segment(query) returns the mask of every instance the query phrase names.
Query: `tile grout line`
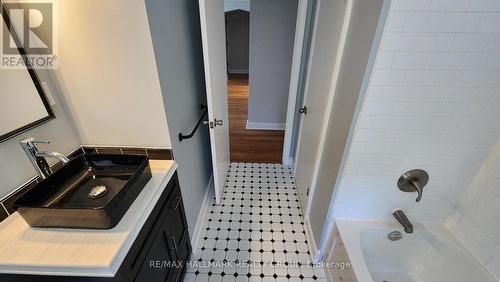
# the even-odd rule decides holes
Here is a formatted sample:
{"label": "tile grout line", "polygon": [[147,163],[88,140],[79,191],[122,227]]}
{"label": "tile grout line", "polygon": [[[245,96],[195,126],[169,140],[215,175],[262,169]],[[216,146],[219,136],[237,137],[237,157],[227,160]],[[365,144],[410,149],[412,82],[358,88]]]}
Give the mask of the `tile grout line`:
{"label": "tile grout line", "polygon": [[[319,270],[310,265],[311,258],[305,233],[302,211],[300,207],[293,177],[288,166],[277,165],[242,163],[232,163],[227,173],[228,178],[222,200],[220,205],[215,205],[213,201],[203,226],[198,245],[194,247],[193,259],[201,265],[193,265],[187,272],[185,281],[207,281],[211,278],[235,281],[240,276],[246,276],[242,279],[278,279],[282,280],[299,279],[306,281],[325,281],[325,274],[323,269]],[[209,265],[220,261],[237,264],[233,267]],[[250,266],[238,265],[240,261],[245,263],[250,262]],[[295,265],[299,261],[304,262],[299,266]]]}

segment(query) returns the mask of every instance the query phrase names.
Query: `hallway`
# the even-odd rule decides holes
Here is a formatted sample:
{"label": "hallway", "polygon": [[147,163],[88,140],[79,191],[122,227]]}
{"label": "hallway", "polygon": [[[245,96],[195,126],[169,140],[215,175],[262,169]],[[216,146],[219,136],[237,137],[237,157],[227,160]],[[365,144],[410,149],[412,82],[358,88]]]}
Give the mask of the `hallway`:
{"label": "hallway", "polygon": [[246,124],[247,120],[249,87],[247,74],[230,74],[228,77],[228,101],[229,123],[230,155],[231,162],[279,163],[281,163],[282,159],[283,144],[284,138],[284,131],[274,130],[246,130]]}
{"label": "hallway", "polygon": [[302,216],[291,168],[287,166],[272,164],[242,163],[231,163],[226,186],[221,205],[212,204],[207,212],[201,235],[197,246],[193,248],[193,252],[184,281],[325,281],[325,274],[322,268],[313,267],[308,264],[310,258]]}

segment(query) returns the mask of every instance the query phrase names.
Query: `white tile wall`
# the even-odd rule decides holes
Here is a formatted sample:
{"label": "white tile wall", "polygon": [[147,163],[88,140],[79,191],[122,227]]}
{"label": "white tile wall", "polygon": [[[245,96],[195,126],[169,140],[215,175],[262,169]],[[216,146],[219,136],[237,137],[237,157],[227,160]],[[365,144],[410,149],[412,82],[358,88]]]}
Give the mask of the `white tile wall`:
{"label": "white tile wall", "polygon": [[[336,212],[343,217],[392,219],[391,211],[395,208],[402,207],[411,219],[443,222],[454,212],[455,206],[500,136],[500,0],[393,0],[368,92],[354,136],[354,140],[337,198]],[[422,202],[415,203],[416,194],[400,192],[395,184],[401,173],[414,168],[422,168],[430,173],[430,182],[425,189]],[[498,264],[500,256],[489,262]]]}
{"label": "white tile wall", "polygon": [[489,155],[472,182],[463,195],[460,200],[453,215],[447,220],[446,224],[451,231],[467,246],[496,278],[500,280],[500,172],[500,140]]}

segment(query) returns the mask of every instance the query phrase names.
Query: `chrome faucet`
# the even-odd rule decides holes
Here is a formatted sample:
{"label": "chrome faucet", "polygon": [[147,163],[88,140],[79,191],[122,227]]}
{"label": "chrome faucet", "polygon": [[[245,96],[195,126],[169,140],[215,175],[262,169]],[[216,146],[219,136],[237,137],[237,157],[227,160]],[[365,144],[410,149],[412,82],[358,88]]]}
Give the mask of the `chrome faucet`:
{"label": "chrome faucet", "polygon": [[392,214],[396,219],[403,227],[405,232],[408,233],[413,233],[413,226],[405,214],[401,209],[395,209]]}
{"label": "chrome faucet", "polygon": [[39,151],[35,144],[49,144],[49,141],[36,141],[31,137],[20,140],[19,142],[25,153],[40,177],[44,179],[53,173],[48,163],[45,158],[48,157],[55,158],[59,160],[64,164],[69,163],[69,159],[60,153],[47,151]]}

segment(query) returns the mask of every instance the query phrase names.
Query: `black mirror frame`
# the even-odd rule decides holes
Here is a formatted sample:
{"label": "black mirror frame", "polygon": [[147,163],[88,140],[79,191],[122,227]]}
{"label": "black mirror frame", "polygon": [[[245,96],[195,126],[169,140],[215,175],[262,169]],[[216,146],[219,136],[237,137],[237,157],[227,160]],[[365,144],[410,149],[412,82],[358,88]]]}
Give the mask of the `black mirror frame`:
{"label": "black mirror frame", "polygon": [[[52,109],[44,91],[39,78],[35,71],[32,67],[29,60],[25,59],[24,61],[27,70],[40,97],[47,111],[48,115],[47,116],[16,129],[5,134],[0,135],[0,143],[5,141],[26,131],[38,126],[51,120],[55,119],[55,115]],[[7,28],[16,44],[19,53],[22,58],[25,58],[29,56],[21,44],[18,36],[11,24],[10,18],[3,3],[0,2],[1,7],[2,11],[1,15]]]}

